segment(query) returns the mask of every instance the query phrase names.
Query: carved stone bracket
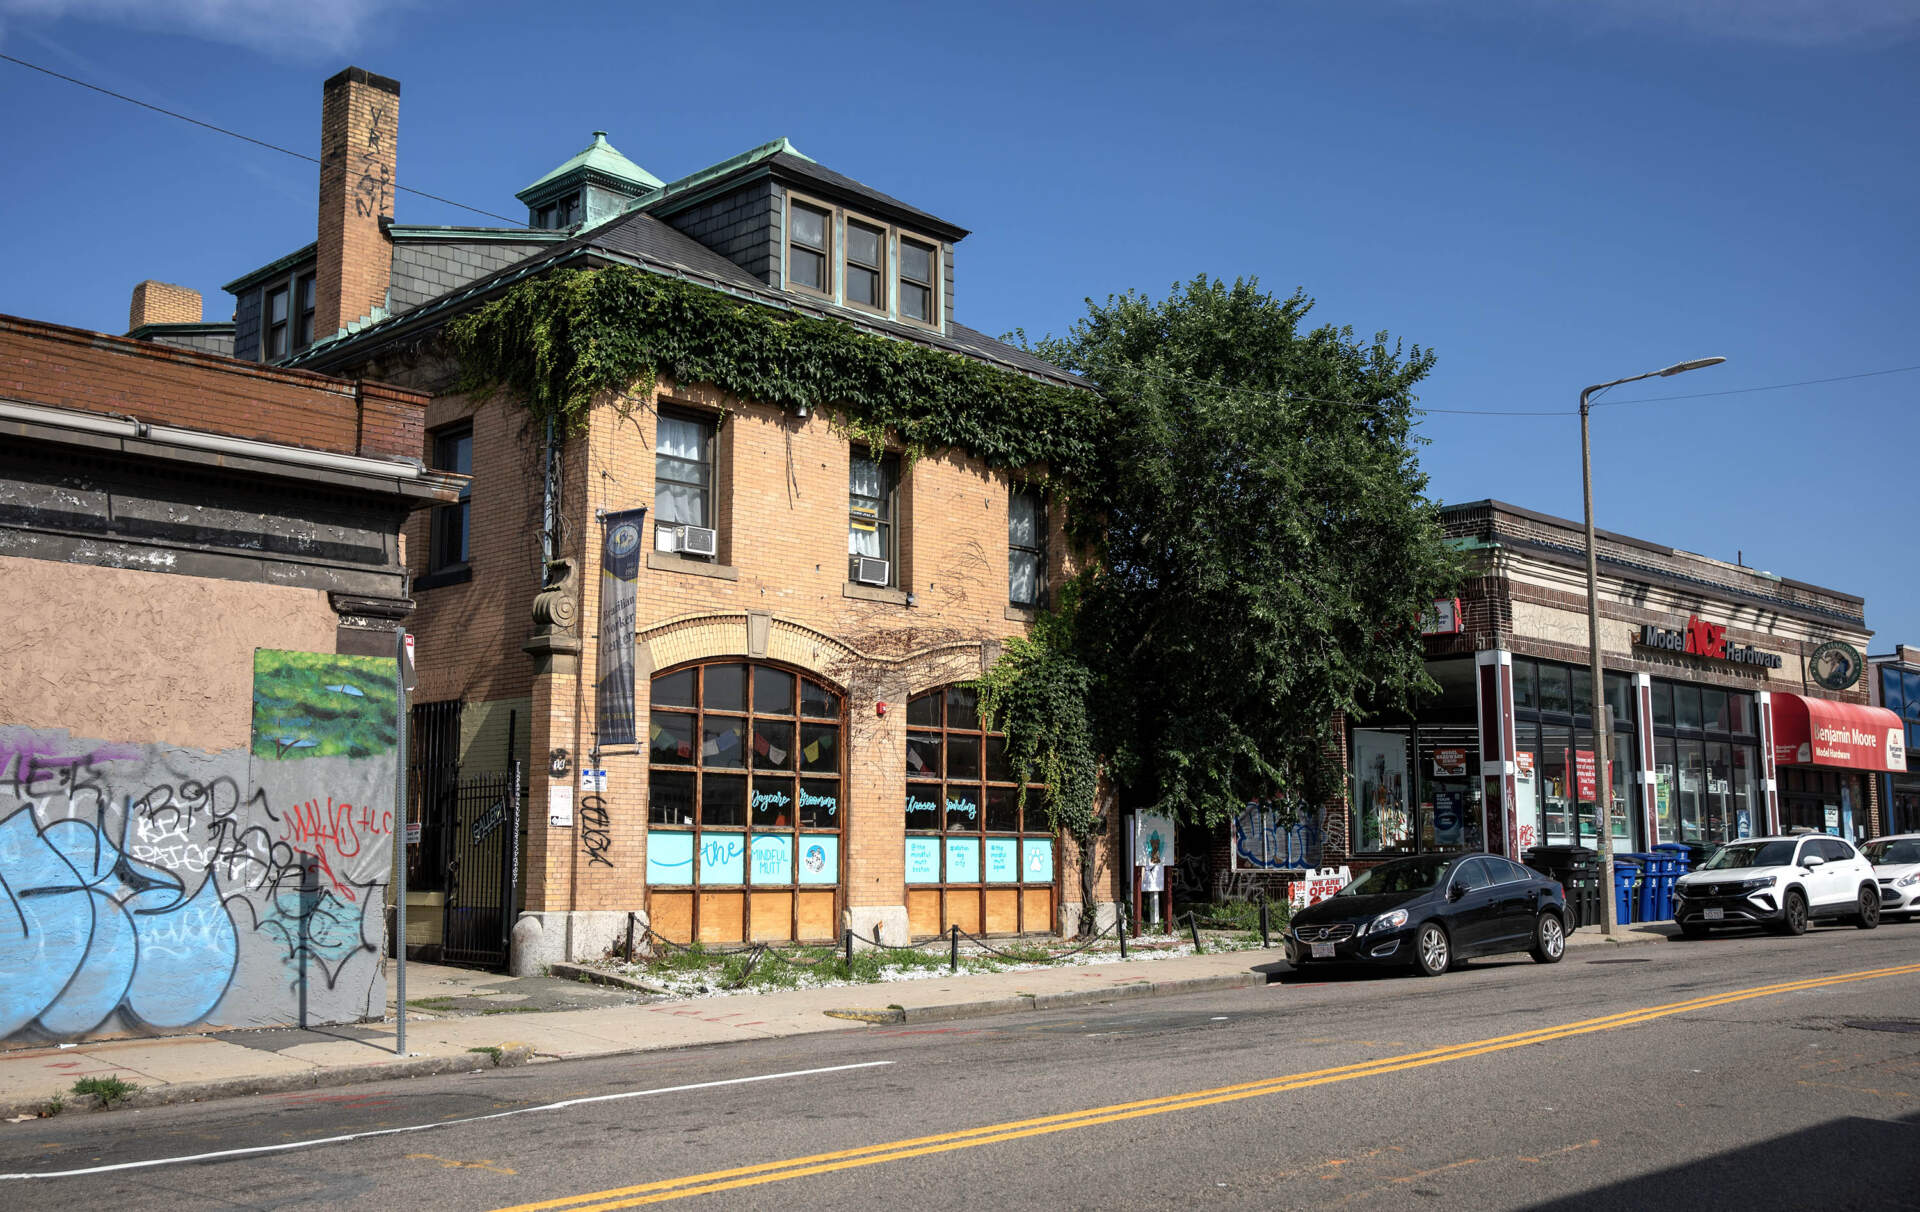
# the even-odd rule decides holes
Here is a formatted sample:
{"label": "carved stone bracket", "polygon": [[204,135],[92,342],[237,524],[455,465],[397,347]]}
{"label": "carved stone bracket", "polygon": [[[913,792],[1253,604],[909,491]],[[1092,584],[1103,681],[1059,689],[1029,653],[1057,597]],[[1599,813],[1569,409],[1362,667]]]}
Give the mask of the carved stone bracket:
{"label": "carved stone bracket", "polygon": [[533,600],[531,611],[534,627],[532,636],[522,649],[535,658],[536,674],[576,675],[581,644],[577,629],[579,607],[576,597],[576,567],[572,559],[551,560],[547,565],[545,585]]}

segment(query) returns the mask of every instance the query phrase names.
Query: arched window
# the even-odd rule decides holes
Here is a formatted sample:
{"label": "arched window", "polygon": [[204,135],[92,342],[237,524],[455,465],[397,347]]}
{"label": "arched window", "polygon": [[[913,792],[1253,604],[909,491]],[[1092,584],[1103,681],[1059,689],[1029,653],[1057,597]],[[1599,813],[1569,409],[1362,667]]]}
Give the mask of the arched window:
{"label": "arched window", "polygon": [[1046,823],[1038,785],[1028,784],[1024,808],[1001,734],[984,730],[974,689],[950,685],[911,697],[907,710],[905,862],[910,928],[916,936],[936,933],[956,924],[969,932],[1005,933],[1054,930],[1055,841]]}
{"label": "arched window", "polygon": [[654,928],[666,936],[726,941],[744,938],[832,938],[835,919],[834,890],[839,883],[845,798],[842,754],[843,704],[840,694],[810,678],[773,665],[730,661],[679,668],[653,677],[650,713],[647,877]]}

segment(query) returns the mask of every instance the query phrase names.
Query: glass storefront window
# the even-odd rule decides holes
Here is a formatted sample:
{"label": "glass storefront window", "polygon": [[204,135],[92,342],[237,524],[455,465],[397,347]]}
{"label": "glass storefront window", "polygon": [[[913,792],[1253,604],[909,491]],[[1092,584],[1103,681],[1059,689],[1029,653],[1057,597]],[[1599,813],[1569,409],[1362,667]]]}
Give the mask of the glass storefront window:
{"label": "glass storefront window", "polygon": [[1538,666],[1539,686],[1539,709],[1544,713],[1572,714],[1571,688],[1568,667],[1543,664]]}
{"label": "glass storefront window", "polygon": [[1401,732],[1370,729],[1354,729],[1352,743],[1353,817],[1358,826],[1359,851],[1369,853],[1413,851],[1414,836],[1411,806],[1411,779],[1408,767],[1407,736]]}

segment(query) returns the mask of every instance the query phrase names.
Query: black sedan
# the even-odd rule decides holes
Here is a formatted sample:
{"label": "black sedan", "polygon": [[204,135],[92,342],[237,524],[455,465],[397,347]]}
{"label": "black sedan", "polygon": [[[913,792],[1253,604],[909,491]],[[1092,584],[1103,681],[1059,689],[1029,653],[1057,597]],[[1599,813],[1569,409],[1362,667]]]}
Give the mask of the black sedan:
{"label": "black sedan", "polygon": [[1565,951],[1567,911],[1563,886],[1547,876],[1492,854],[1422,856],[1389,861],[1366,871],[1332,897],[1294,914],[1286,938],[1289,961],[1296,967],[1329,962],[1410,965],[1423,974],[1436,977],[1462,958],[1528,950],[1539,963],[1556,963]]}

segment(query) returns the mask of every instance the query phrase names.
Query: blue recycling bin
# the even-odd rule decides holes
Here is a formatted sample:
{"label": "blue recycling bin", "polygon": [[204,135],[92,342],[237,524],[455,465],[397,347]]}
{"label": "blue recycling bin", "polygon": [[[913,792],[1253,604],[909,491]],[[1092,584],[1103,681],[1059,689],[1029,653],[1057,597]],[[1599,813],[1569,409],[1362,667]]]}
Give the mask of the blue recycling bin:
{"label": "blue recycling bin", "polygon": [[1640,865],[1640,875],[1632,895],[1633,913],[1632,918],[1622,915],[1620,922],[1659,920],[1667,915],[1663,908],[1662,897],[1665,861],[1663,856],[1634,852],[1616,855],[1616,862],[1623,860]]}
{"label": "blue recycling bin", "polygon": [[1673,843],[1662,843],[1653,848],[1663,856],[1665,864],[1665,873],[1663,877],[1663,910],[1659,920],[1670,920],[1673,916],[1673,905],[1675,898],[1675,888],[1678,877],[1687,873],[1691,868],[1694,848],[1683,844]]}
{"label": "blue recycling bin", "polygon": [[1637,907],[1636,896],[1643,878],[1643,872],[1638,862],[1624,856],[1616,856],[1614,867],[1616,910],[1616,921],[1623,924],[1640,920],[1635,914]]}

